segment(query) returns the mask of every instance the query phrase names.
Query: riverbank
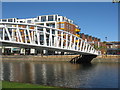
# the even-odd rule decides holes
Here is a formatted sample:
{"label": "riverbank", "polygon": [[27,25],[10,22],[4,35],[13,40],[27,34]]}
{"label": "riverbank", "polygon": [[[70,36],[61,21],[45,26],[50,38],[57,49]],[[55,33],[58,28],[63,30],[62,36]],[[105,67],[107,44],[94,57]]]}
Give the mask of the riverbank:
{"label": "riverbank", "polygon": [[[80,56],[78,55],[62,55],[48,56],[44,56],[30,55],[2,55],[1,58],[2,61],[64,61],[68,62],[73,58],[77,56]],[[120,56],[118,55],[105,55],[103,56],[98,56],[91,61],[94,62],[118,62],[118,58],[120,58]]]}
{"label": "riverbank", "polygon": [[2,81],[2,88],[56,88],[54,87],[46,86],[36,85],[25,83],[12,82],[6,81]]}
{"label": "riverbank", "polygon": [[77,56],[80,56],[78,55],[57,55],[51,56],[53,55],[49,56],[45,56],[31,55],[2,55],[1,59],[4,61],[4,60],[7,61],[5,60],[10,61],[14,61],[12,60],[19,61],[69,61],[73,58]]}
{"label": "riverbank", "polygon": [[120,57],[119,55],[100,55],[102,56],[98,56],[91,61],[94,62],[101,62],[101,63],[105,62],[110,63],[108,62],[112,63],[110,62],[118,63],[118,60]]}
{"label": "riverbank", "polygon": [[72,89],[66,88],[57,87],[49,86],[37,85],[33,84],[25,83],[11,82],[7,81],[2,81],[2,88],[48,88],[62,90],[70,90]]}

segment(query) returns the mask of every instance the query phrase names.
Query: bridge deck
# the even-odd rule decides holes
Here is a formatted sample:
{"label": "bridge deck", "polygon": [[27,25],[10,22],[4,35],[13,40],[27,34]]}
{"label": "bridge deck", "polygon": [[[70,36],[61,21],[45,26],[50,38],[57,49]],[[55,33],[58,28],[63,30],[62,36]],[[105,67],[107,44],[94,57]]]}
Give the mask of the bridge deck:
{"label": "bridge deck", "polygon": [[86,41],[85,41],[78,37],[68,32],[61,30],[53,28],[43,26],[39,25],[26,24],[22,23],[23,24],[19,23],[1,23],[0,21],[0,42],[1,42],[3,46],[7,46],[22,47],[26,47],[39,49],[61,51],[67,52],[71,52],[80,54],[91,55],[99,55],[100,53],[99,51],[95,50],[96,49],[92,46]]}

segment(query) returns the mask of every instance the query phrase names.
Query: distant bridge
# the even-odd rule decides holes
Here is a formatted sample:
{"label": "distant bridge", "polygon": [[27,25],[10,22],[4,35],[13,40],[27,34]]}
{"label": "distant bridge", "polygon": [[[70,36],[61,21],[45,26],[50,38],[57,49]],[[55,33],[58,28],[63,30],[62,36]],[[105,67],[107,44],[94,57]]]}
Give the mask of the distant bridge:
{"label": "distant bridge", "polygon": [[[91,56],[93,57],[97,57],[95,56],[100,55],[100,51],[94,50],[96,49],[92,46],[86,41],[66,31],[60,30],[61,29],[51,28],[46,26],[30,24],[26,23],[22,23],[4,22],[0,22],[0,41],[2,44],[2,46],[8,46],[23,47],[27,47],[39,49],[48,49],[57,51],[70,52],[77,53],[85,57],[90,58]],[[73,60],[77,60],[79,59],[75,59]],[[88,61],[90,62],[92,59]],[[86,61],[88,60],[83,60]]]}

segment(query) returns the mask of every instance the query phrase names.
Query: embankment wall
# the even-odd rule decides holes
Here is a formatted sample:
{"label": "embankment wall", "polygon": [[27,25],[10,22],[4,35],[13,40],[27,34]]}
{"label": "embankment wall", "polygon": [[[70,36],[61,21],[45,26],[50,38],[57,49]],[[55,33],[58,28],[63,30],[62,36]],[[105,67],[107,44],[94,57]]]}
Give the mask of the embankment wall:
{"label": "embankment wall", "polygon": [[[2,61],[67,61],[67,62],[71,60],[73,58],[77,56],[80,56],[78,55],[63,55],[49,56],[40,56],[26,55],[27,56],[21,55],[5,55],[1,56]],[[98,56],[91,61],[93,62],[118,62],[120,58],[120,56],[116,55],[109,55],[105,56]]]}

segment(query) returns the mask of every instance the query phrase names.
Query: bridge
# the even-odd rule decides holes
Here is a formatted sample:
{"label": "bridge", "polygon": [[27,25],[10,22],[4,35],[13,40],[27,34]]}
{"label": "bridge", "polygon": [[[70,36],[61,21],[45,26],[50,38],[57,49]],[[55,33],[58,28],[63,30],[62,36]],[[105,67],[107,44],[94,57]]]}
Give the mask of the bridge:
{"label": "bridge", "polygon": [[87,42],[87,41],[80,38],[74,35],[69,32],[62,30],[45,26],[32,24],[25,23],[9,22],[0,22],[0,43],[2,43],[2,46],[7,46],[20,47],[24,48],[26,47],[38,49],[47,49],[51,50],[67,52],[71,52],[76,53],[81,55],[72,59],[71,62],[89,62],[95,57],[98,55],[100,55],[100,51],[94,50],[96,49]]}

